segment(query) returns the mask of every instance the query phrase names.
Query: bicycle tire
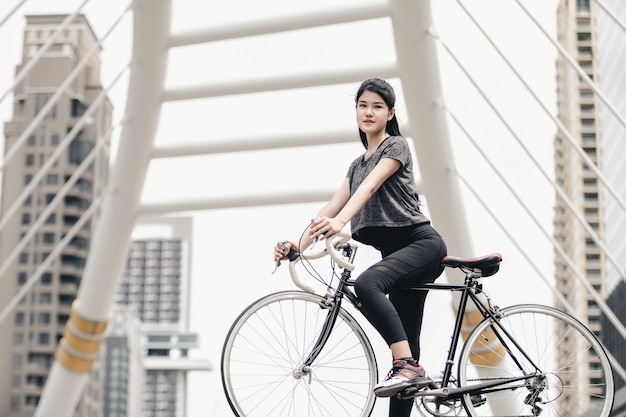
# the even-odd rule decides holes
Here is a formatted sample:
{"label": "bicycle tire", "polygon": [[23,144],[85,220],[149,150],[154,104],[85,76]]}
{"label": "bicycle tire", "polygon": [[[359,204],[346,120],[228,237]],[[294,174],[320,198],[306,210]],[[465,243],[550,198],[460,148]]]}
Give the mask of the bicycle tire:
{"label": "bicycle tire", "polygon": [[[459,359],[458,380],[461,388],[496,379],[533,374],[535,369],[502,331],[497,331],[510,350],[509,354],[494,336],[493,329],[506,329],[532,361],[541,369],[546,378],[534,376],[509,385],[507,390],[482,395],[480,398],[466,394],[462,398],[464,407],[470,416],[537,416],[540,412],[542,417],[581,416],[608,417],[612,409],[614,398],[614,382],[609,359],[597,337],[577,319],[555,308],[539,305],[519,305],[502,309],[497,325],[489,318],[481,321],[467,338]],[[513,362],[514,357],[519,362],[523,371]],[[574,342],[577,348],[570,348]]]}
{"label": "bicycle tire", "polygon": [[298,291],[286,291],[268,295],[254,302],[241,313],[230,328],[223,346],[221,364],[222,382],[225,394],[232,411],[239,417],[300,416],[369,417],[376,401],[372,391],[377,380],[377,367],[374,351],[362,327],[345,309],[341,308],[332,331],[321,353],[310,368],[310,373],[302,373],[302,365],[316,340],[329,310],[323,297],[315,294]]}

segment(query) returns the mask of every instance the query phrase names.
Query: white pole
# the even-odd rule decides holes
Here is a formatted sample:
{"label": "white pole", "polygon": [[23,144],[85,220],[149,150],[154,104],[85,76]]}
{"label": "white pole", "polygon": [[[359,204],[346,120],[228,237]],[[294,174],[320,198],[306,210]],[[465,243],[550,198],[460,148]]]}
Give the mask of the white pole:
{"label": "white pole", "polygon": [[[399,70],[408,112],[410,135],[413,139],[419,165],[424,192],[427,196],[430,213],[435,227],[445,239],[449,254],[466,257],[475,256],[472,245],[454,159],[443,103],[443,97],[435,39],[430,33],[432,29],[431,1],[391,0],[393,25]],[[482,315],[476,311],[466,311],[463,324],[471,329],[482,319]],[[449,282],[463,283],[463,274],[446,272]],[[486,358],[483,353],[483,358],[491,361],[496,374],[500,357],[496,354]],[[508,405],[504,404],[491,411],[507,415],[512,415],[506,409]],[[488,373],[480,369],[481,376],[488,377]],[[458,300],[458,294],[453,293],[453,300]],[[503,349],[501,345],[495,350]]]}
{"label": "white pole", "polygon": [[[441,105],[443,98],[435,39],[428,33],[432,26],[432,17],[430,1],[391,0],[391,10],[399,73],[402,84],[409,119],[408,124],[409,135],[413,140],[421,176],[422,192],[426,195],[434,226],[444,238],[448,247],[448,253],[457,256],[474,256],[469,230],[455,165],[454,156],[451,146],[445,111]],[[462,275],[456,275],[453,281],[462,280]]]}
{"label": "white pole", "polygon": [[150,158],[160,113],[168,53],[171,13],[171,0],[136,0],[134,7],[133,55],[126,107],[126,122],[121,133],[119,150],[105,196],[101,214],[93,239],[79,292],[45,387],[34,417],[44,417],[50,415],[52,409],[55,416],[66,417],[73,415],[104,334],[118,279],[122,271]]}

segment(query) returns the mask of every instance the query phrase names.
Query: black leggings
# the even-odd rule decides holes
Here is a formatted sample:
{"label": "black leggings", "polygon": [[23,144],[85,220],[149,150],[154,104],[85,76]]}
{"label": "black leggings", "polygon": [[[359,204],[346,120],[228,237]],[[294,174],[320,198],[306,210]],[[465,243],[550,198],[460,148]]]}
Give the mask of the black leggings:
{"label": "black leggings", "polygon": [[[440,235],[427,223],[411,229],[410,242],[399,249],[380,247],[383,259],[366,270],[355,281],[355,290],[362,304],[362,311],[364,315],[382,336],[388,345],[404,340],[408,341],[414,359],[420,360],[420,335],[424,308],[427,292],[405,289],[408,287],[420,284],[434,282],[442,273],[441,261],[447,253],[446,245]],[[413,401],[403,401],[391,396],[389,417],[409,417]]]}

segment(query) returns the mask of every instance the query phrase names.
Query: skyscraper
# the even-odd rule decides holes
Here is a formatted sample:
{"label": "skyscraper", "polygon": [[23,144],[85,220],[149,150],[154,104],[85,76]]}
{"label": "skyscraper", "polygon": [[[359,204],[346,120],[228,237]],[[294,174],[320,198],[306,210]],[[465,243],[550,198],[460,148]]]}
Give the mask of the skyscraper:
{"label": "skyscraper", "polygon": [[211,366],[208,360],[195,360],[188,357],[188,351],[199,346],[198,335],[189,331],[190,261],[192,229],[191,217],[139,217],[137,221],[129,250],[126,267],[114,299],[117,304],[126,306],[140,318],[144,355],[143,361],[145,369],[143,392],[143,417],[185,417],[186,411],[187,371],[210,371]]}
{"label": "skyscraper", "polygon": [[[556,287],[576,310],[575,314],[586,322],[594,333],[600,335],[600,310],[594,298],[587,290],[579,278],[586,280],[601,297],[605,297],[606,276],[604,258],[595,238],[604,239],[604,196],[597,174],[578,152],[563,132],[558,132],[554,142],[555,162],[555,177],[565,196],[557,194],[554,221],[554,236],[565,252],[565,257],[557,251],[555,258]],[[580,146],[590,161],[601,169],[603,164],[600,140],[599,108],[598,99],[587,80],[560,55],[557,61],[557,86],[558,116],[574,143]],[[557,15],[558,41],[593,83],[597,82],[596,41],[596,23],[594,11],[588,0],[560,0]],[[564,382],[573,386],[591,386],[588,381],[597,377],[594,372],[596,363],[593,352],[580,351],[579,373],[570,376],[572,380]],[[577,400],[598,393],[590,392],[581,392],[574,395],[566,393],[559,400],[569,403],[573,411]],[[570,340],[563,334],[563,342],[558,345],[563,350],[576,349],[574,340]],[[579,384],[583,380],[588,382]]]}
{"label": "skyscraper", "polygon": [[[6,307],[19,289],[30,288],[0,326],[0,415],[8,417],[24,417],[32,414],[38,402],[52,363],[57,344],[62,335],[80,283],[94,224],[92,205],[102,191],[108,169],[107,153],[97,151],[106,139],[111,125],[112,107],[104,95],[100,79],[99,47],[96,36],[85,17],[79,14],[59,35],[49,48],[26,74],[14,90],[12,119],[5,124],[5,150],[2,183],[0,254],[2,269],[0,281],[0,306]],[[62,15],[26,16],[22,61],[17,68],[17,74],[25,67],[66,17]],[[60,85],[68,85],[63,91],[59,90]]]}

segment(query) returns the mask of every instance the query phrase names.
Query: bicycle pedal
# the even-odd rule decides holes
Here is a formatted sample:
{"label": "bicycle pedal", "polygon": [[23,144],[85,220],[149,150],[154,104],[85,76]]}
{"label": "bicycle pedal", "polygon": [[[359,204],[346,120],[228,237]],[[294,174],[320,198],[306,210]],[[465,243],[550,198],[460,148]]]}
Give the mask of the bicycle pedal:
{"label": "bicycle pedal", "polygon": [[437,388],[432,380],[426,384],[422,383],[415,384],[405,388],[396,395],[398,399],[404,400],[413,399],[419,391],[433,388]]}
{"label": "bicycle pedal", "polygon": [[411,386],[404,389],[396,394],[396,397],[401,400],[409,400],[415,398],[417,392],[421,390],[422,389],[417,386]]}

